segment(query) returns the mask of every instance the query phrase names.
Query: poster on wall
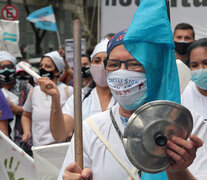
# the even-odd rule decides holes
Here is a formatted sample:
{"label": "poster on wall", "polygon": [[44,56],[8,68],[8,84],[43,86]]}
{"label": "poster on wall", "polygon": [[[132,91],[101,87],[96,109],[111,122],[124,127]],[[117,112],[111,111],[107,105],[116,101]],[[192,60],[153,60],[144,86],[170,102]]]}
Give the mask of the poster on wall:
{"label": "poster on wall", "polygon": [[[205,37],[207,37],[207,23],[206,19],[207,13],[207,0],[170,0],[170,12],[171,26],[173,31],[176,25],[176,24],[184,22],[190,24],[194,27],[195,31],[195,38],[197,39]],[[102,38],[108,33],[115,33],[120,31],[124,29],[127,29],[131,22],[140,2],[140,0],[102,0],[101,3],[101,38]]]}
{"label": "poster on wall", "polygon": [[19,49],[19,41],[20,37],[19,30],[19,21],[14,21],[0,20],[0,51],[7,51],[12,55],[15,57],[20,57],[22,56]]}
{"label": "poster on wall", "polygon": [[[73,67],[73,58],[74,54],[73,56],[74,50],[74,40],[72,39],[65,39],[65,51],[66,59],[68,62],[70,67]],[[81,41],[81,54],[85,54],[86,53],[85,42],[85,38],[82,38]]]}

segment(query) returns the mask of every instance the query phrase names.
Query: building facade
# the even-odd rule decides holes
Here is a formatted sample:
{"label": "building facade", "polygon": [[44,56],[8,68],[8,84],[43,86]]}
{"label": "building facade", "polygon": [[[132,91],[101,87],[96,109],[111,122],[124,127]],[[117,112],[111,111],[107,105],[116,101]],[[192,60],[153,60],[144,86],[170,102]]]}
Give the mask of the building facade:
{"label": "building facade", "polygon": [[[19,21],[20,39],[19,46],[21,50],[23,58],[27,58],[38,57],[42,56],[43,54],[52,50],[57,50],[59,45],[58,44],[57,33],[52,31],[48,31],[44,32],[43,38],[41,40],[41,36],[44,30],[37,29],[34,31],[32,27],[31,22],[27,21],[26,18],[29,14],[36,10],[47,6],[52,5],[54,11],[59,32],[61,43],[63,48],[64,46],[65,39],[73,39],[73,23],[74,19],[80,19],[81,25],[82,34],[82,38],[86,38],[86,49],[89,49],[94,46],[97,42],[97,24],[98,0],[49,0],[45,1],[39,0],[0,0],[0,9],[9,3],[17,7],[19,14],[17,20]],[[35,37],[35,33],[39,33],[39,39]],[[39,51],[37,51],[36,43],[39,44]],[[4,19],[1,15],[0,19]]]}

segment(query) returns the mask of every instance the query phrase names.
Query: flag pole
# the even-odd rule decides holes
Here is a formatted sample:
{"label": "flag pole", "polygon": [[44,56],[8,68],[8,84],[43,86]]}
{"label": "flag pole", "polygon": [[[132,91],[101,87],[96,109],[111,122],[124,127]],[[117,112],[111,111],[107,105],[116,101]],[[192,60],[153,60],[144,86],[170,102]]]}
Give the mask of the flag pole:
{"label": "flag pole", "polygon": [[81,81],[82,83],[81,74],[81,33],[80,20],[76,19],[74,22],[73,32],[74,44],[74,128],[75,148],[75,161],[82,169],[83,167],[83,151],[82,132],[82,107],[81,88]]}
{"label": "flag pole", "polygon": [[[58,44],[59,45],[59,48],[62,48],[61,41],[60,41],[60,34],[59,33],[58,27],[57,28],[56,34],[57,34]],[[56,18],[54,13],[55,22],[56,22]],[[50,5],[52,9],[53,9],[53,6],[52,5]],[[53,10],[54,11],[54,10]],[[57,23],[56,23],[57,24]],[[57,26],[57,25],[56,26]]]}
{"label": "flag pole", "polygon": [[58,42],[59,48],[63,48],[62,47],[60,39],[60,36],[58,28],[57,27],[57,31],[56,31]]}

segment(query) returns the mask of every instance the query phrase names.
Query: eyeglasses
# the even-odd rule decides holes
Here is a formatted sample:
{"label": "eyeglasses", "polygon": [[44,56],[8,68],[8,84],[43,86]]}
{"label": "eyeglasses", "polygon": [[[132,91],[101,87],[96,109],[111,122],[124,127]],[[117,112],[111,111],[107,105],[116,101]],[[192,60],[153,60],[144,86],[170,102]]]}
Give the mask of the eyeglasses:
{"label": "eyeglasses", "polygon": [[2,69],[7,69],[5,68],[10,69],[14,69],[15,68],[13,64],[1,64],[0,67]]}
{"label": "eyeglasses", "polygon": [[122,63],[124,63],[126,67],[127,70],[134,71],[139,71],[139,72],[144,70],[144,68],[141,63],[140,63],[135,59],[128,59],[124,61],[120,61],[119,59],[105,59],[104,62],[105,69],[109,71],[114,71],[120,69]]}

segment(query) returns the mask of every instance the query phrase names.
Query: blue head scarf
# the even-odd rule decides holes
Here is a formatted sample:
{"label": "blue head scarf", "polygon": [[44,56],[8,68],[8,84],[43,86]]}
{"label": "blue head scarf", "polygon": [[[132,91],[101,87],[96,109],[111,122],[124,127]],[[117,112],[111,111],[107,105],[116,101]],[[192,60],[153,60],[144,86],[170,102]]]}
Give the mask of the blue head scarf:
{"label": "blue head scarf", "polygon": [[144,66],[147,78],[148,92],[147,102],[155,100],[167,100],[176,102],[180,104],[180,93],[178,73],[177,69],[175,56],[174,51],[174,43],[170,23],[168,18],[166,4],[165,0],[142,0],[134,16],[133,20],[124,37],[123,42],[125,47],[135,59],[137,59]]}
{"label": "blue head scarf", "polygon": [[107,57],[108,57],[113,48],[119,45],[123,45],[123,39],[127,31],[128,30],[125,30],[121,31],[115,34],[112,39],[108,42],[107,47]]}

